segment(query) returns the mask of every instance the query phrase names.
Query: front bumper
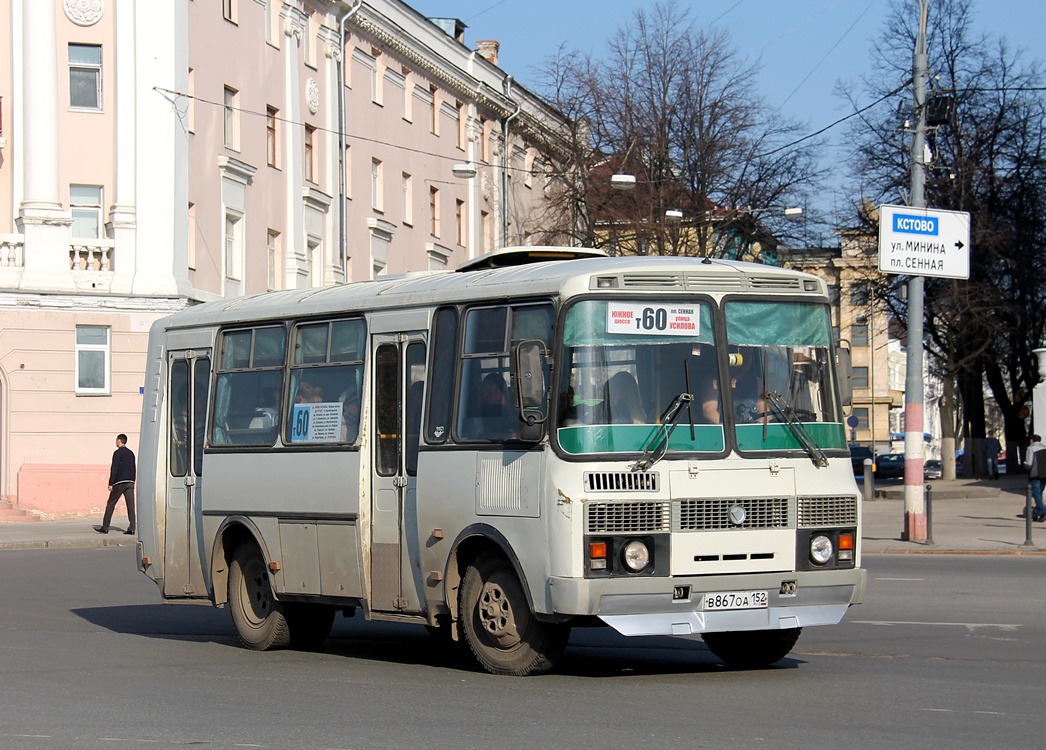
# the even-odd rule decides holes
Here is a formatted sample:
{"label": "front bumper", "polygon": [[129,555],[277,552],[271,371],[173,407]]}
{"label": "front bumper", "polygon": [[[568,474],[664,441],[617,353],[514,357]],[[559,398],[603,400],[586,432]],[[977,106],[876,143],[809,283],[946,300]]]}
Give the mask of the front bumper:
{"label": "front bumper", "polygon": [[[799,572],[705,577],[583,579],[553,577],[548,580],[553,610],[556,614],[595,615],[623,635],[697,636],[705,632],[780,629],[835,624],[841,620],[849,606],[863,601],[867,572],[858,569],[852,570]],[[762,609],[719,611],[702,611],[701,604],[705,593],[764,590],[769,592],[768,606]],[[782,584],[795,583],[795,593],[781,594]],[[687,595],[677,598],[681,589]]]}

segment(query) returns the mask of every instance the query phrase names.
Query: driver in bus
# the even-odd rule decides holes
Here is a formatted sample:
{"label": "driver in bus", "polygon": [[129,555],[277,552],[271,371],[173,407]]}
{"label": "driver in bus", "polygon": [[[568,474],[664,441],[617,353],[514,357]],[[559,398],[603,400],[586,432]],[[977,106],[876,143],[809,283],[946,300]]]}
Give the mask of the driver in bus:
{"label": "driver in bus", "polygon": [[[738,347],[736,351],[729,354],[730,391],[735,417],[735,423],[741,424],[767,420],[768,405],[762,395],[762,377],[755,363],[759,351],[754,347]],[[702,413],[711,424],[722,424],[721,406],[724,395],[716,377],[708,381],[700,399]]]}

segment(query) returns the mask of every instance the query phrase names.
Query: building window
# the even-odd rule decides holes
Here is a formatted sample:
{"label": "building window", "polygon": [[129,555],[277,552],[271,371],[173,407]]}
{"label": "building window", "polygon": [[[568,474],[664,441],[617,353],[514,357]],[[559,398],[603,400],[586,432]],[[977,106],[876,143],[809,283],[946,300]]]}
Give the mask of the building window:
{"label": "building window", "polygon": [[188,222],[188,266],[189,270],[196,270],[197,265],[196,250],[197,223],[196,219],[195,204],[189,201],[187,214]]}
{"label": "building window", "polygon": [[851,325],[851,346],[855,347],[860,346],[869,346],[868,329],[867,324]]}
{"label": "building window", "polygon": [[371,94],[372,102],[383,106],[383,67],[380,56],[381,52],[377,49],[372,49],[372,55],[373,63],[370,69],[371,85]]}
{"label": "building window", "polygon": [[851,305],[856,306],[867,306],[869,303],[869,288],[867,283],[862,282],[851,285]]}
{"label": "building window", "polygon": [[102,48],[98,45],[69,44],[68,50],[69,60],[70,108],[99,111],[102,107]]}
{"label": "building window", "polygon": [[226,296],[231,297],[240,296],[243,292],[242,284],[243,278],[243,245],[242,216],[228,211],[225,218],[224,245],[224,271]]}
{"label": "building window", "polygon": [[307,66],[314,68],[316,67],[316,46],[318,34],[318,26],[317,15],[314,9],[306,8],[307,18],[304,32],[306,37],[303,41],[303,51],[304,61]]}
{"label": "building window", "polygon": [[279,6],[283,4],[279,0],[265,0],[265,36],[267,43],[279,47],[278,21],[279,17]]}
{"label": "building window", "polygon": [[431,100],[430,123],[431,132],[438,136],[439,134],[439,122],[440,102],[438,94],[438,90],[436,86],[432,85],[430,89]]}
{"label": "building window", "polygon": [[239,126],[238,93],[235,89],[228,87],[224,87],[224,144],[227,148],[238,150],[239,144]]}
{"label": "building window", "polygon": [[223,18],[227,21],[234,23],[237,23],[237,0],[222,0],[223,14]]}
{"label": "building window", "polygon": [[410,72],[408,68],[404,67],[402,71],[404,79],[403,119],[409,122],[413,121],[412,108],[412,102],[414,91],[414,84],[410,77]]}
{"label": "building window", "polygon": [[280,233],[270,229],[267,233],[268,280],[267,287],[269,291],[274,291],[281,288],[281,275],[280,270],[282,266],[282,260],[280,256]]}
{"label": "building window", "polygon": [[87,185],[70,185],[70,198],[69,202],[72,219],[71,235],[75,238],[102,239],[103,224],[102,219],[102,187]]}
{"label": "building window", "polygon": [[108,395],[110,391],[111,349],[111,337],[110,328],[106,326],[86,326],[76,326],[75,360],[76,394],[81,395]]}
{"label": "building window", "polygon": [[465,203],[461,200],[456,200],[455,213],[457,232],[457,241],[460,246],[466,246],[467,242],[467,233]]}
{"label": "building window", "polygon": [[852,368],[852,387],[855,389],[867,389],[869,386],[869,368],[865,366],[856,366]]}
{"label": "building window", "polygon": [[492,222],[490,213],[486,211],[481,211],[481,226],[483,237],[483,245],[481,249],[483,253],[489,252],[492,248]]}
{"label": "building window", "polygon": [[312,126],[306,125],[305,129],[304,144],[303,148],[304,154],[304,162],[303,166],[304,174],[304,179],[309,182],[315,182],[315,138],[316,128]]}
{"label": "building window", "polygon": [[186,103],[186,127],[190,133],[195,133],[195,72],[193,68],[189,68],[187,76],[187,91],[188,95]]}
{"label": "building window", "polygon": [[412,204],[413,200],[412,177],[409,173],[402,173],[402,188],[403,210],[403,223],[407,225],[413,225],[413,209]]}
{"label": "building window", "polygon": [[279,110],[268,105],[266,113],[267,164],[272,167],[278,168],[278,151],[279,147],[278,134]]}
{"label": "building window", "polygon": [[377,211],[383,211],[383,191],[382,168],[382,163],[379,159],[373,158],[371,166],[371,180],[372,208]]}
{"label": "building window", "polygon": [[430,187],[430,233],[435,237],[440,237],[439,212],[439,190],[434,187]]}
{"label": "building window", "polygon": [[465,150],[466,135],[466,131],[465,127],[466,123],[464,104],[460,101],[456,102],[457,134],[457,149]]}
{"label": "building window", "polygon": [[314,287],[319,287],[323,286],[323,248],[321,243],[317,240],[310,238],[307,241],[307,255],[309,267],[309,286]]}

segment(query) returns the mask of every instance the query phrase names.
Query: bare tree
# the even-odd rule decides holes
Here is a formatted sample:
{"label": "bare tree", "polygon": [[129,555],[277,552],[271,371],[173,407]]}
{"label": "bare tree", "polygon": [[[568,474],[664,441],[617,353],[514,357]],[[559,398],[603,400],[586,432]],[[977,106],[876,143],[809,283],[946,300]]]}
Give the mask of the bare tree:
{"label": "bare tree", "polygon": [[[577,124],[570,155],[557,167],[570,178],[560,182],[549,218],[558,220],[557,229],[570,218],[577,242],[612,248],[621,253],[676,255],[737,256],[749,251],[755,241],[794,237],[795,228],[770,212],[754,217],[752,209],[803,204],[821,174],[815,166],[816,140],[786,148],[798,131],[798,125],[785,122],[753,92],[754,71],[731,46],[725,32],[699,28],[674,0],[639,11],[609,39],[605,59],[562,50],[542,67],[542,94]],[[636,176],[636,189],[626,193],[612,191],[609,178],[617,172]],[[680,223],[666,221],[666,211],[683,215]]]}
{"label": "bare tree", "polygon": [[[963,408],[962,430],[978,444],[985,433],[985,383],[1003,416],[1008,448],[1026,444],[1025,408],[1038,377],[1034,349],[1043,343],[1046,288],[1040,283],[1046,269],[1046,112],[1039,64],[1027,64],[1004,43],[973,32],[971,21],[972,0],[939,0],[933,4],[927,44],[933,85],[930,102],[955,101],[955,114],[936,125],[928,136],[927,206],[969,212],[971,216],[971,262],[968,282],[928,277],[925,286],[927,351],[945,378],[954,378]],[[909,167],[910,123],[915,121],[907,91],[870,114],[853,131],[854,163],[865,194],[886,203],[906,202]],[[879,57],[868,89],[877,96],[909,80],[917,20],[910,4],[895,1],[878,48]],[[884,283],[879,291],[903,323],[907,321],[907,305]]]}

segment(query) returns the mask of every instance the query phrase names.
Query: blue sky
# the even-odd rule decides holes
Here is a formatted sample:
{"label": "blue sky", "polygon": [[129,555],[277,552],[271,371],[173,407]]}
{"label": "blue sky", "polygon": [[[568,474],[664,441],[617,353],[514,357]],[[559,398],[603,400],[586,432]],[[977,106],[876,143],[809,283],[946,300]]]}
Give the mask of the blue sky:
{"label": "blue sky", "polygon": [[[811,133],[849,113],[848,105],[835,94],[838,81],[857,83],[871,68],[871,50],[891,5],[885,0],[679,0],[698,24],[725,28],[739,54],[760,65],[757,84],[766,101],[791,118],[807,124]],[[532,70],[561,45],[602,55],[605,41],[621,26],[629,22],[635,9],[652,7],[652,0],[406,0],[425,16],[459,18],[467,24],[466,43],[471,47],[479,39],[496,39],[501,43],[500,66],[526,86],[536,80]],[[1046,4],[1040,0],[974,0],[975,30],[1007,39],[1012,49],[1023,49],[1025,60],[1046,60],[1042,39],[1046,33]],[[917,0],[907,0],[915,17],[918,6]],[[839,139],[846,131],[842,126],[833,131]]]}

